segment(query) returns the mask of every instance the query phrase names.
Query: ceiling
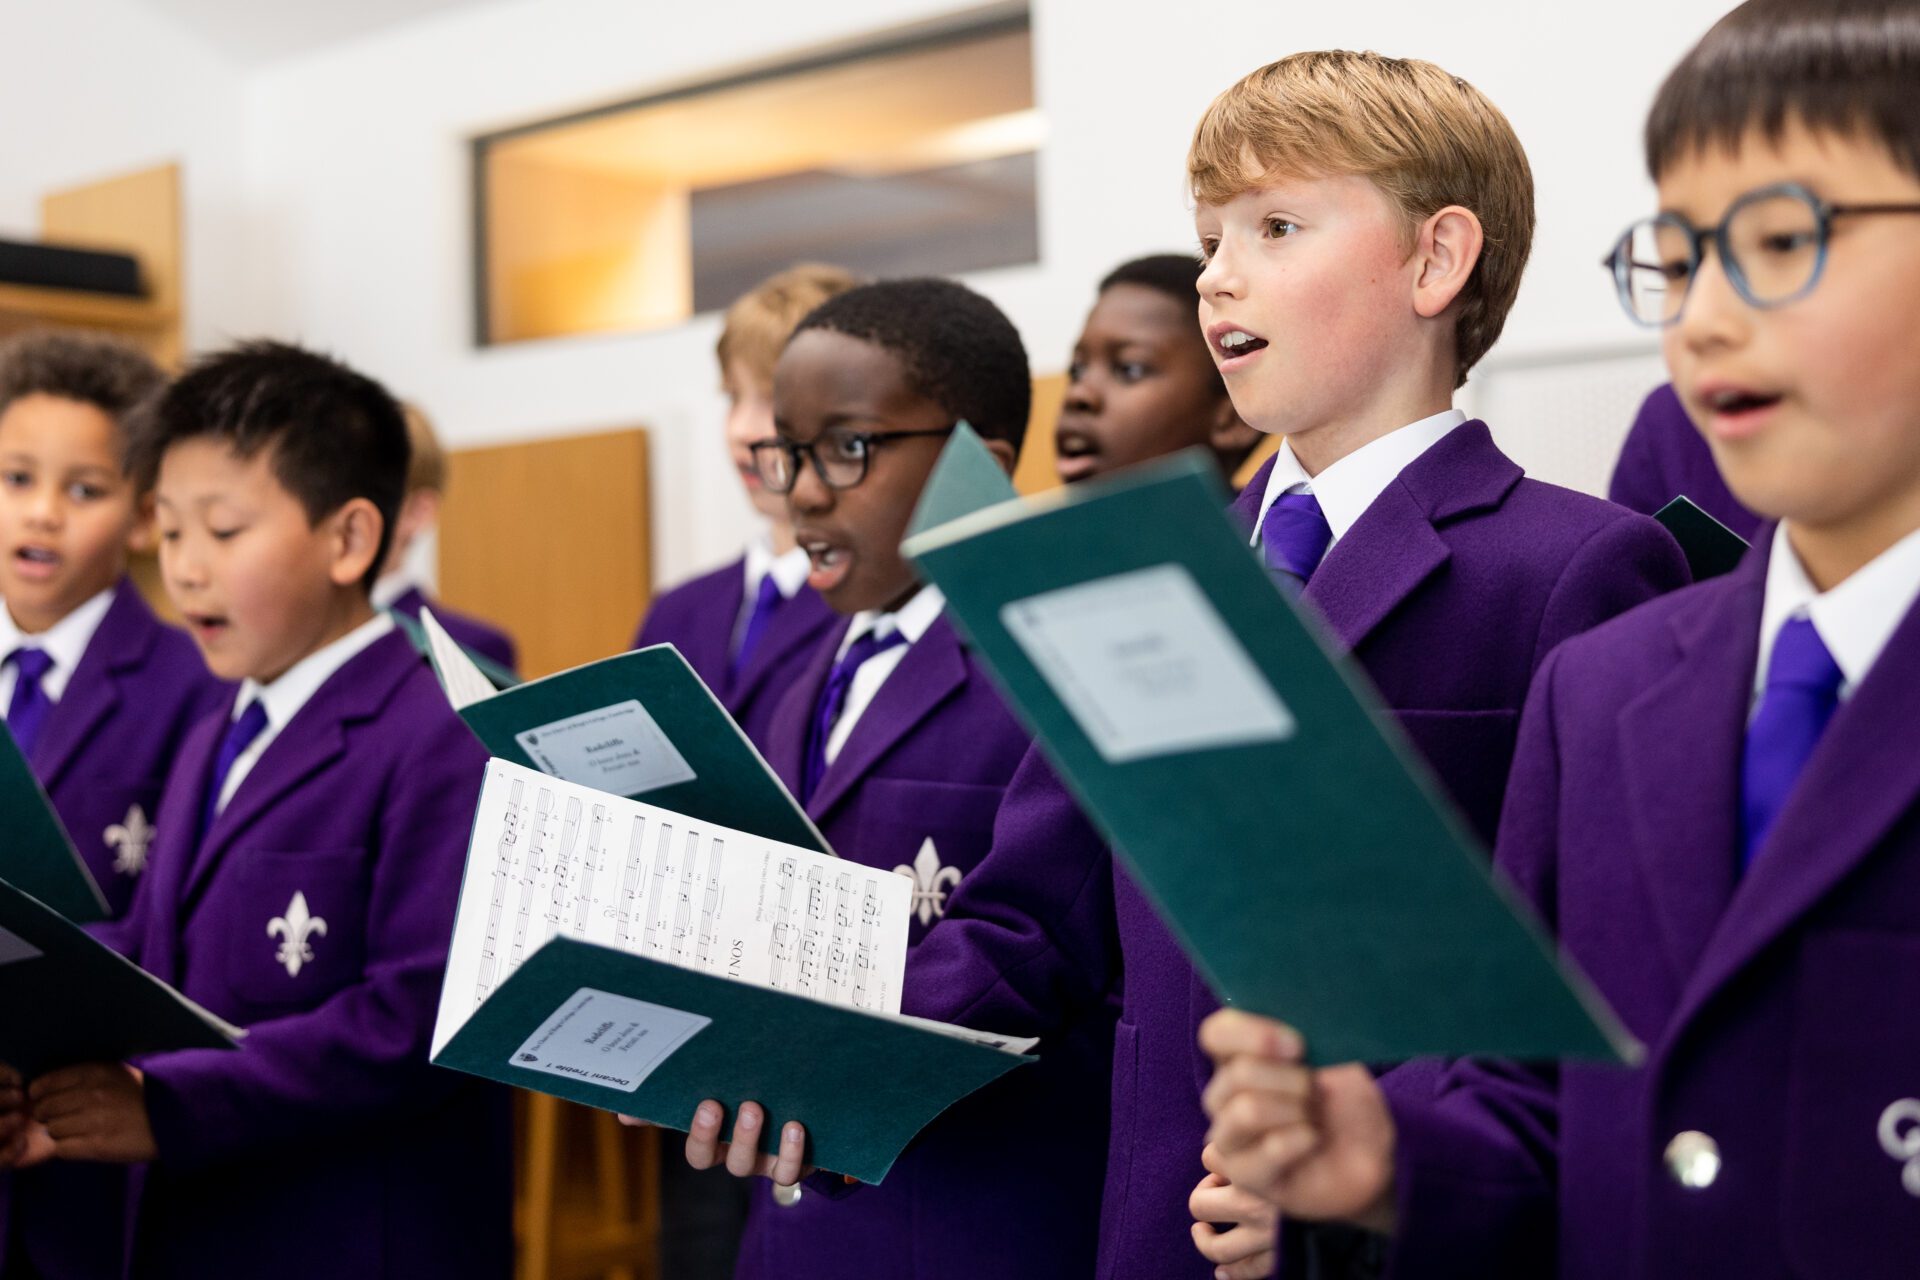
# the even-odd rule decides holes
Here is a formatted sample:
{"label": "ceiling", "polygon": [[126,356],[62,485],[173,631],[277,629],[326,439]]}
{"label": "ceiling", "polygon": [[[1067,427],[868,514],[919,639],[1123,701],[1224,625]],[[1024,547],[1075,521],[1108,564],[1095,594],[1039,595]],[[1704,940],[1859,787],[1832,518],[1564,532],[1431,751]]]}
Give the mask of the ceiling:
{"label": "ceiling", "polygon": [[252,64],[308,52],[322,46],[366,36],[431,15],[498,2],[492,0],[220,0],[138,0],[183,25],[235,61]]}

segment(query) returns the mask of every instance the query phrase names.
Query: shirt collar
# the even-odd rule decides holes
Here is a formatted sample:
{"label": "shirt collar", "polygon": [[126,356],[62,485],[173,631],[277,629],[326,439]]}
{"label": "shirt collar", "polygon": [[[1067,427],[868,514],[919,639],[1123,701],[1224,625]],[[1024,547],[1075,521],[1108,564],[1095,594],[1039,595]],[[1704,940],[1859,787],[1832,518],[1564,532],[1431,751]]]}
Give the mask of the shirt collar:
{"label": "shirt collar", "polygon": [[1795,616],[1808,616],[1843,675],[1840,697],[1847,698],[1862,681],[1920,594],[1920,530],[1909,534],[1827,592],[1819,592],[1806,573],[1789,540],[1786,521],[1775,529],[1769,555],[1755,683],[1756,696],[1763,689],[1775,642],[1782,627]]}
{"label": "shirt collar", "polygon": [[745,550],[745,598],[750,602],[757,597],[761,583],[770,573],[783,599],[792,599],[804,585],[811,568],[811,561],[805,550],[796,546],[779,555],[774,554],[771,536],[764,531],[749,541]]}
{"label": "shirt collar", "polygon": [[80,605],[44,632],[32,635],[22,631],[4,606],[0,606],[0,661],[21,646],[36,647],[45,652],[63,678],[72,674],[109,610],[114,598],[115,588],[110,587]]}
{"label": "shirt collar", "polygon": [[417,587],[424,591],[425,584],[416,581],[414,577],[406,568],[402,567],[377,579],[371,590],[371,602],[376,611],[390,608],[399,600]]}
{"label": "shirt collar", "polygon": [[875,632],[883,638],[897,629],[904,636],[909,646],[918,642],[940,616],[945,606],[945,594],[936,586],[929,584],[921,587],[919,591],[897,610],[890,613],[868,610],[856,614],[836,654],[836,660],[845,654],[855,640],[868,632]]}
{"label": "shirt collar", "polygon": [[248,704],[257,698],[264,706],[270,726],[276,731],[285,726],[324,684],[346,663],[391,631],[395,624],[390,613],[380,610],[368,621],[341,637],[301,659],[275,680],[263,685],[249,678],[243,681],[231,714],[236,721]]}
{"label": "shirt collar", "polygon": [[1251,543],[1259,543],[1258,529],[1272,505],[1284,494],[1297,488],[1313,493],[1331,530],[1333,543],[1342,538],[1394,479],[1410,464],[1467,419],[1462,410],[1449,409],[1383,435],[1328,466],[1317,476],[1309,477],[1285,440],[1280,444],[1266,487]]}

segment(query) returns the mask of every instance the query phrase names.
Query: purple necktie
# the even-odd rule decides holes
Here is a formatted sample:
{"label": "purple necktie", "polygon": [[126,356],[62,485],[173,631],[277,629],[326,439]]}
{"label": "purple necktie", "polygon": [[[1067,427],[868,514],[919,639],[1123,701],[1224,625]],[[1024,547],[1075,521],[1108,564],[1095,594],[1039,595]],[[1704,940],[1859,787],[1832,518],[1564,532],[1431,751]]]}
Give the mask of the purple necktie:
{"label": "purple necktie", "polygon": [[1843,675],[1810,620],[1797,617],[1784,625],[1775,642],[1759,707],[1747,731],[1742,774],[1742,872],[1748,868],[1773,827],[1809,757],[1836,710]]}
{"label": "purple necktie", "polygon": [[866,662],[881,653],[906,643],[905,635],[897,628],[881,639],[871,630],[858,637],[833,667],[823,688],[811,722],[800,798],[803,804],[810,801],[827,768],[826,746],[844,707],[854,677]]}
{"label": "purple necktie", "polygon": [[1270,507],[1261,524],[1260,537],[1268,567],[1276,574],[1276,579],[1296,592],[1306,584],[1324,556],[1332,538],[1332,532],[1316,498],[1311,492],[1288,492],[1280,496]]}
{"label": "purple necktie", "polygon": [[741,635],[738,647],[732,659],[731,670],[736,674],[745,668],[751,656],[765,637],[775,611],[785,599],[771,572],[762,576],[754,604]]}
{"label": "purple necktie", "polygon": [[45,651],[37,648],[23,647],[13,651],[6,659],[16,667],[16,680],[7,714],[7,723],[23,755],[30,755],[53,704],[42,686],[42,679],[53,666],[53,660]]}
{"label": "purple necktie", "polygon": [[219,810],[219,799],[235,763],[267,726],[268,718],[261,700],[256,697],[229,726],[216,754],[212,777],[204,798],[200,831],[203,838],[210,829]]}

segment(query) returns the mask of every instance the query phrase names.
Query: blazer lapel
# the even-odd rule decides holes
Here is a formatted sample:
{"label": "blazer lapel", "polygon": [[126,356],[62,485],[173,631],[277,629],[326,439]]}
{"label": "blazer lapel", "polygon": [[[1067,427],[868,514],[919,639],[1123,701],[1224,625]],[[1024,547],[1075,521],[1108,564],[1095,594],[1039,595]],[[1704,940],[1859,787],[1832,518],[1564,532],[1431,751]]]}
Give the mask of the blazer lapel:
{"label": "blazer lapel", "polygon": [[833,762],[829,765],[807,810],[816,823],[893,747],[969,679],[960,641],[944,613],[907,653],[879,689]]}
{"label": "blazer lapel", "polygon": [[190,913],[211,876],[239,836],[243,834],[284,795],[341,757],[346,751],[345,726],[376,716],[395,688],[419,662],[404,635],[396,631],[371,644],[334,673],[277,734],[205,834],[190,871],[182,900],[183,914]]}
{"label": "blazer lapel", "polygon": [[1450,549],[1435,528],[1458,516],[1498,507],[1522,476],[1521,469],[1496,448],[1483,422],[1473,421],[1457,427],[1408,466],[1389,484],[1334,547],[1309,581],[1303,597],[1315,603],[1345,648],[1352,650],[1430,576],[1450,559]]}
{"label": "blazer lapel", "polygon": [[797,649],[817,640],[839,617],[816,592],[804,588],[774,610],[766,632],[745,666],[733,677],[729,694],[731,705],[739,706],[754,696],[772,673],[782,665],[783,660]]}
{"label": "blazer lapel", "polygon": [[[192,818],[162,821],[157,828],[148,869],[137,889],[132,910],[140,916],[136,929],[139,951],[135,959],[154,976],[167,983],[177,983],[178,935],[185,889],[198,853]],[[233,706],[229,697],[220,714],[203,719],[186,735],[172,769],[161,807],[162,814],[197,814],[212,769],[213,759]]]}
{"label": "blazer lapel", "polygon": [[[1675,1026],[1683,1025],[1704,1003],[1874,852],[1894,824],[1920,800],[1920,759],[1915,726],[1920,724],[1920,603],[1902,621],[1858,689],[1837,712],[1802,773],[1773,830],[1738,887],[1689,984]],[[1771,540],[1756,538],[1756,554]]]}
{"label": "blazer lapel", "polygon": [[129,672],[138,669],[146,660],[153,645],[158,624],[131,584],[123,580],[73,675],[60,702],[56,704],[34,752],[34,765],[50,792],[85,745],[92,741],[99,727],[121,703],[119,680]]}
{"label": "blazer lapel", "polygon": [[1767,557],[1764,544],[1758,544],[1721,588],[1668,620],[1676,658],[1662,677],[1621,709],[1618,716],[1620,763],[1632,799],[1633,855],[1639,861],[1678,990],[1687,983],[1734,893],[1737,876],[1740,751],[1727,748],[1743,741],[1750,703]]}

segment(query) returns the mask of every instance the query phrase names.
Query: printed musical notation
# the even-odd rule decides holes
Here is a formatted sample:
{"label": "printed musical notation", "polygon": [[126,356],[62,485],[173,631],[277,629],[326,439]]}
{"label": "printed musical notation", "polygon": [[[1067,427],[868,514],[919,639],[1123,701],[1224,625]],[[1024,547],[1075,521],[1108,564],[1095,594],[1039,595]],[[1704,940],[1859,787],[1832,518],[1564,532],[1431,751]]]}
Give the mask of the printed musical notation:
{"label": "printed musical notation", "polygon": [[898,1013],[913,886],[905,877],[711,824],[568,782],[496,759],[490,763],[478,808],[450,955],[446,992],[471,991],[471,1004],[443,999],[440,1020],[458,1025],[533,952],[555,935],[587,940],[697,970],[881,1013]]}

